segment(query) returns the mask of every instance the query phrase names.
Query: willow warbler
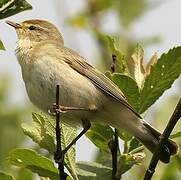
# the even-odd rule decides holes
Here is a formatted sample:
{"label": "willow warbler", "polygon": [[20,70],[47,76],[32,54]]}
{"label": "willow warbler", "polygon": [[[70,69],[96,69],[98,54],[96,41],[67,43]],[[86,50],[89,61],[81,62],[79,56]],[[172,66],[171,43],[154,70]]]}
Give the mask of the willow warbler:
{"label": "willow warbler", "polygon": [[[69,48],[65,47],[63,38],[61,34],[55,26],[49,22],[44,20],[34,19],[18,23],[7,21],[7,23],[15,28],[18,38],[16,50],[16,55],[22,71],[22,75],[29,98],[33,104],[46,113],[51,108],[53,103],[56,102],[56,85],[60,85],[60,103],[62,107],[74,107],[78,110],[70,110],[65,113],[63,113],[61,117],[64,122],[74,126],[81,125],[82,122],[86,123],[100,123],[107,124],[116,128],[120,128],[125,130],[136,137],[139,140],[153,153],[159,140],[160,133],[143,120],[139,114],[134,111],[118,87],[103,74],[91,65],[81,56],[76,52]],[[177,151],[177,145],[169,139],[164,146],[161,153],[160,160],[165,163],[168,163],[171,155],[174,155]]]}

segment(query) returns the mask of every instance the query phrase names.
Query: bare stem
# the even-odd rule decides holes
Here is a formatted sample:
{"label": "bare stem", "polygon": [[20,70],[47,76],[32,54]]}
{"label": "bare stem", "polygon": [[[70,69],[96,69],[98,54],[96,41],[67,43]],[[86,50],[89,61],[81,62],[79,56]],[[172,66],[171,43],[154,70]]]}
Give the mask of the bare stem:
{"label": "bare stem", "polygon": [[173,129],[178,121],[181,117],[181,97],[170,119],[162,135],[161,135],[159,143],[155,151],[155,153],[154,153],[149,166],[145,174],[144,180],[151,180],[152,177],[155,171],[155,169],[159,160],[159,157],[161,150],[165,143],[168,139]]}
{"label": "bare stem", "polygon": [[[118,135],[118,131],[115,127],[114,132],[114,136],[112,142],[112,146],[111,150],[112,156],[112,176],[113,180],[117,180],[117,178],[115,177],[117,170],[117,156],[119,148]],[[115,64],[117,56],[116,58],[116,55],[112,54],[112,60],[111,69],[112,73],[114,73],[116,68]]]}
{"label": "bare stem", "polygon": [[[56,111],[56,144],[57,142],[56,151],[54,157],[55,161],[58,165],[59,173],[60,180],[66,180],[67,176],[67,175],[64,171],[64,156],[62,152],[61,141],[61,136],[60,119],[60,112],[58,111]],[[59,85],[57,85],[56,90],[56,107],[58,110],[59,106]]]}
{"label": "bare stem", "polygon": [[118,140],[117,129],[115,129],[114,138],[113,136],[112,143],[111,151],[112,155],[112,176],[114,180],[115,178],[115,177],[117,170],[117,160],[118,146]]}

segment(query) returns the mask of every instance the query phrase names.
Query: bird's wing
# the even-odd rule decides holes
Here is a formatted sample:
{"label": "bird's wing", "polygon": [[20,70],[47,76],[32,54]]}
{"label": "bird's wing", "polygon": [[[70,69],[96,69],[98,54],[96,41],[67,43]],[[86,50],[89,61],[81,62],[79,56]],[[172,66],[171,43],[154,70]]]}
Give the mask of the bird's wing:
{"label": "bird's wing", "polygon": [[[66,63],[70,65],[69,66],[81,74],[85,76],[93,82],[95,86],[102,90],[105,93],[109,95],[124,105],[128,108],[139,117],[141,118],[141,117],[131,106],[126,100],[122,92],[114,84],[114,83],[103,74],[97,70],[92,66],[85,61],[83,57],[82,57],[74,51],[65,47],[65,48],[63,51],[63,58]],[[61,58],[62,60],[62,57]]]}

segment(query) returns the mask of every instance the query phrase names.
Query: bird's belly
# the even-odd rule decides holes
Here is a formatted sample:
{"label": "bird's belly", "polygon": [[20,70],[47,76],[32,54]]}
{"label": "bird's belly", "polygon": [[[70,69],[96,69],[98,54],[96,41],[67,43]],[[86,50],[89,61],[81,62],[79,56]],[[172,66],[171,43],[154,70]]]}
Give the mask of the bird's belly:
{"label": "bird's belly", "polygon": [[[52,104],[56,102],[56,85],[60,85],[60,105],[68,107],[79,107],[87,109],[100,109],[105,103],[106,99],[102,92],[98,88],[94,86],[91,81],[71,68],[67,65],[61,64],[56,64],[49,62],[43,62],[39,62],[36,64],[31,69],[29,77],[24,77],[25,84],[28,95],[33,104],[34,104],[39,108],[45,112],[52,108]],[[85,116],[87,116],[85,112],[66,113],[71,117],[73,116],[78,118],[82,118]]]}

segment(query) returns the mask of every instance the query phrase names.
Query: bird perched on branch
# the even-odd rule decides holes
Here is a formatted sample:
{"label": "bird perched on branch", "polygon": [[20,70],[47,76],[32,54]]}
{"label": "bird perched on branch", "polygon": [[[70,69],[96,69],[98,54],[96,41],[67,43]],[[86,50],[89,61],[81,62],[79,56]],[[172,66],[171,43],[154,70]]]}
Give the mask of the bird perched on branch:
{"label": "bird perched on branch", "polygon": [[[56,85],[60,85],[60,104],[59,111],[64,112],[61,117],[63,121],[73,126],[82,125],[84,129],[81,135],[89,129],[91,123],[100,123],[107,124],[116,128],[124,129],[141,141],[151,152],[154,152],[159,140],[160,133],[143,120],[139,114],[135,112],[128,102],[126,100],[123,94],[117,86],[103,74],[91,65],[82,57],[74,51],[64,46],[64,41],[62,35],[54,25],[44,20],[34,19],[32,20],[28,20],[21,23],[15,23],[7,20],[7,23],[15,28],[18,36],[16,51],[16,55],[22,71],[22,75],[28,95],[32,103],[45,112],[51,109],[52,105],[55,101],[56,93]],[[160,156],[160,160],[165,163],[168,163],[171,155],[174,155],[177,151],[177,146],[173,141],[168,140],[163,148]]]}

